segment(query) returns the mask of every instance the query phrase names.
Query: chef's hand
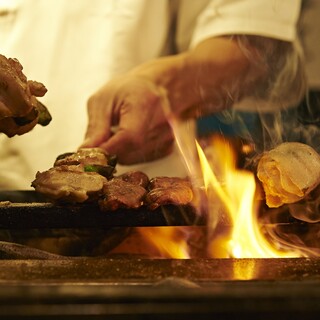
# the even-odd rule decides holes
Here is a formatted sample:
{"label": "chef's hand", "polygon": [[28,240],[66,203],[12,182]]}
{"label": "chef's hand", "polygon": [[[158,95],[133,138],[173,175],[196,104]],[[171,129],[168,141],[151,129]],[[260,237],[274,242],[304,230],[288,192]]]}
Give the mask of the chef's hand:
{"label": "chef's hand", "polygon": [[[235,38],[225,37],[213,37],[202,42],[190,51],[172,56],[162,57],[138,66],[125,75],[108,83],[89,99],[88,106],[89,123],[85,140],[81,147],[103,147],[107,152],[118,155],[119,164],[132,164],[151,160],[159,158],[170,153],[173,143],[173,134],[167,121],[172,117],[186,118],[197,117],[216,112],[229,107],[247,92],[251,91],[258,78],[264,73],[264,69],[260,70],[259,63],[252,65],[250,61],[257,61],[257,59],[248,59],[247,53],[252,47],[246,48],[245,53]],[[255,58],[255,48],[251,57]]]}
{"label": "chef's hand", "polygon": [[28,81],[26,77],[23,73],[21,64],[16,60],[0,55],[0,132],[4,133],[9,137],[16,135],[21,135],[29,131],[38,123],[46,125],[51,121],[51,117],[48,111],[36,98],[44,95],[48,91],[43,84],[35,81]]}
{"label": "chef's hand", "polygon": [[81,147],[101,147],[111,154],[116,154],[120,164],[130,164],[148,161],[162,157],[170,153],[172,149],[173,140],[173,134],[165,116],[163,108],[164,104],[168,103],[166,93],[162,88],[148,79],[138,75],[133,72],[113,80],[104,86],[89,99],[88,104],[88,110],[89,122],[85,140]]}

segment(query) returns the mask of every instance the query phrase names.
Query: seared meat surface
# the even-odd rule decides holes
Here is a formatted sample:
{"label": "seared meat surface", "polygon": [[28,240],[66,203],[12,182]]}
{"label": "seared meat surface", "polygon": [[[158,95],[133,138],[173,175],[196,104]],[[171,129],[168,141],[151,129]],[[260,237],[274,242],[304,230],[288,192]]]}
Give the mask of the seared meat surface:
{"label": "seared meat surface", "polygon": [[36,191],[46,196],[50,199],[74,203],[81,203],[87,201],[96,200],[100,194],[107,179],[111,179],[115,170],[116,157],[108,154],[101,148],[82,148],[76,152],[68,153],[58,156],[52,168],[44,172],[38,172],[35,179],[32,184]]}
{"label": "seared meat surface", "polygon": [[188,204],[192,201],[193,197],[193,193],[190,181],[186,179],[174,177],[157,177],[150,180],[149,186],[149,191],[146,196],[145,201],[149,208],[153,210],[160,206],[165,205],[171,204],[178,205],[184,205]]}
{"label": "seared meat surface", "polygon": [[38,101],[36,97],[42,97],[48,91],[42,83],[35,81],[28,81],[26,76],[22,72],[23,68],[17,59],[8,59],[4,56],[0,54],[0,131],[11,137],[17,134],[20,135],[29,131],[38,123],[42,125],[47,125],[51,120],[51,116],[45,106]]}
{"label": "seared meat surface", "polygon": [[116,161],[116,156],[107,154],[102,148],[83,148],[75,152],[62,154],[58,156],[52,168],[44,172],[38,172],[35,179],[32,184],[36,191],[55,201],[70,203],[94,202],[100,207],[101,211],[113,211],[121,208],[134,209],[138,208],[143,205],[147,205],[152,210],[157,208],[162,205],[172,204],[177,205],[185,205],[191,202],[193,195],[191,185],[189,180],[175,177],[160,177],[154,178],[150,181],[148,176],[144,173],[140,171],[129,171],[118,176],[114,176]]}
{"label": "seared meat surface", "polygon": [[269,207],[279,207],[284,204],[295,203],[303,199],[320,184],[320,155],[311,146],[296,142],[287,142],[279,145],[273,149],[264,153],[259,161],[257,169],[257,178],[261,181],[266,197],[266,202]]}
{"label": "seared meat surface", "polygon": [[82,164],[84,172],[96,172],[109,179],[113,177],[117,160],[116,156],[107,154],[103,149],[99,148],[80,148],[77,152],[73,152],[65,153],[57,157],[57,158],[54,164],[55,167],[63,165],[68,166],[73,165],[77,165]]}
{"label": "seared meat surface", "polygon": [[148,187],[149,181],[149,177],[144,173],[140,171],[129,171],[117,177],[127,182],[129,182],[133,184],[139,185],[144,188],[146,189]]}
{"label": "seared meat surface", "polygon": [[110,165],[115,167],[116,163],[116,158],[114,155],[110,155],[105,152],[104,149],[98,148],[81,148],[76,152],[72,152],[63,154],[57,157],[56,162],[55,160],[54,166],[65,165],[75,165],[79,164],[88,165],[100,165],[105,166]]}
{"label": "seared meat surface", "polygon": [[99,206],[102,211],[115,210],[121,208],[128,208],[135,209],[140,207],[143,203],[143,199],[147,192],[146,189],[141,186],[140,185],[125,181],[119,178],[115,178],[108,181],[104,184],[103,191],[103,197],[99,201]]}
{"label": "seared meat surface", "polygon": [[81,203],[96,198],[103,188],[104,183],[108,180],[101,175],[95,172],[85,172],[82,165],[75,165],[69,166],[61,165],[50,169],[47,171],[37,173],[36,178],[32,183],[32,185],[36,191],[46,196],[51,199],[57,200],[61,200],[73,203]]}

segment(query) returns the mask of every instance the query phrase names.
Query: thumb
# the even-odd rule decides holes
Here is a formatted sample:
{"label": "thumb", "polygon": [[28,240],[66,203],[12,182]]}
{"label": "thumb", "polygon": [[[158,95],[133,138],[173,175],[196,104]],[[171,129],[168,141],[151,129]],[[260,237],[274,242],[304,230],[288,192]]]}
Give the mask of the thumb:
{"label": "thumb", "polygon": [[80,147],[95,147],[99,145],[108,140],[111,135],[110,120],[105,111],[100,105],[99,103],[92,103],[88,105],[88,125],[86,131],[85,138]]}

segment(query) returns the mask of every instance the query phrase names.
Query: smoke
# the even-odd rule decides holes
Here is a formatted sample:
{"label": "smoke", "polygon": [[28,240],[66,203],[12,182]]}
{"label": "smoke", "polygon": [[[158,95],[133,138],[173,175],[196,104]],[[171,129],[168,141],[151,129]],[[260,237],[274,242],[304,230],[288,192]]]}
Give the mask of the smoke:
{"label": "smoke", "polygon": [[219,106],[211,106],[212,110],[227,108],[231,101],[236,108],[228,108],[213,115],[210,120],[212,124],[210,128],[200,128],[205,121],[200,119],[198,132],[206,134],[211,130],[219,133],[233,135],[254,143],[258,154],[266,150],[270,150],[282,142],[293,141],[305,143],[320,151],[320,133],[318,125],[320,121],[319,109],[320,95],[309,90],[306,73],[304,50],[298,38],[294,42],[290,42],[255,36],[235,35],[231,37],[238,45],[251,64],[249,71],[243,80],[235,77],[229,85],[223,88]]}
{"label": "smoke", "polygon": [[[211,118],[216,126],[215,131],[227,135],[240,138],[253,143],[255,147],[255,153],[251,154],[246,164],[252,165],[252,161],[264,151],[269,150],[284,142],[293,141],[305,143],[313,147],[316,151],[320,152],[320,133],[318,125],[320,121],[318,106],[320,106],[320,95],[309,91],[307,80],[303,48],[298,39],[292,43],[278,40],[259,37],[238,35],[232,37],[237,43],[252,65],[244,79],[235,78],[229,85],[224,88],[224,92],[221,96],[219,109],[225,101],[232,101],[236,104],[242,101],[254,101],[254,104],[242,109],[228,108],[216,114]],[[318,194],[314,199],[307,199],[302,203],[295,204],[286,209],[287,215],[293,219],[294,223],[282,224],[280,219],[276,220],[280,223],[270,224],[271,218],[268,211],[265,222],[266,228],[265,233],[271,242],[279,245],[282,250],[297,250],[306,256],[319,256],[320,248],[319,241],[313,241],[319,238],[319,224],[314,222],[319,220],[319,208],[320,198]],[[209,133],[210,130],[203,130],[199,128],[199,132]],[[301,225],[300,220],[306,221]],[[223,99],[224,94],[227,98]]]}
{"label": "smoke", "polygon": [[[251,67],[247,77],[244,82],[247,89],[246,96],[255,98],[256,101],[263,101],[268,104],[282,109],[288,107],[296,105],[301,101],[306,92],[306,77],[304,65],[304,59],[303,50],[299,40],[297,39],[293,42],[282,41],[280,40],[255,36],[241,36],[232,36],[237,42],[239,47],[250,62]],[[255,109],[263,111],[258,103]]]}

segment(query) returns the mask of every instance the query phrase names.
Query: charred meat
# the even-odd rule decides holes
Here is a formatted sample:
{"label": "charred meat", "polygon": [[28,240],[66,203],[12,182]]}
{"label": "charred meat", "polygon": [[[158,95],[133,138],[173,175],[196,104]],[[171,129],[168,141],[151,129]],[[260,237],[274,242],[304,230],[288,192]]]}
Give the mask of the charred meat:
{"label": "charred meat", "polygon": [[117,160],[116,156],[107,154],[102,148],[83,148],[75,152],[63,154],[57,157],[52,168],[44,172],[38,172],[35,179],[32,184],[36,191],[55,201],[70,203],[78,203],[89,202],[94,203],[100,207],[101,211],[113,211],[122,208],[135,209],[145,205],[152,210],[166,204],[183,205],[189,204],[192,200],[193,196],[190,180],[174,177],[160,177],[154,178],[150,181],[148,176],[144,173],[140,171],[129,171],[118,176],[114,176],[115,168]]}
{"label": "charred meat", "polygon": [[0,131],[11,137],[17,134],[20,135],[29,131],[38,123],[42,125],[47,125],[51,120],[51,116],[46,107],[36,99],[43,96],[44,96],[47,90],[41,82],[27,80],[27,78],[22,71],[23,67],[18,60],[9,58],[9,59],[0,54]]}
{"label": "charred meat", "polygon": [[308,145],[296,142],[287,142],[279,145],[275,148],[263,154],[259,161],[257,169],[257,176],[261,182],[266,195],[266,202],[269,207],[278,207],[285,204],[295,203],[303,199],[320,184],[320,156],[313,148]]}
{"label": "charred meat", "polygon": [[193,197],[193,193],[190,181],[186,179],[175,177],[157,177],[150,180],[149,186],[149,191],[145,199],[146,205],[152,210],[153,210],[160,206],[165,205],[171,204],[176,205],[184,205],[188,204],[192,201]]}
{"label": "charred meat", "polygon": [[115,178],[105,182],[103,189],[103,195],[99,202],[99,206],[102,211],[106,211],[111,210],[111,211],[116,210],[120,208],[127,208],[134,209],[138,208],[143,205],[143,200],[147,192],[146,189],[139,185],[123,180],[119,178]]}
{"label": "charred meat", "polygon": [[109,165],[115,167],[117,162],[116,156],[107,154],[102,148],[80,148],[77,152],[73,152],[65,153],[57,157],[56,162],[55,160],[54,166],[65,165],[75,165],[79,164],[88,165],[98,165],[105,166]]}
{"label": "charred meat", "polygon": [[36,191],[46,196],[50,199],[72,203],[81,203],[96,200],[100,194],[107,179],[111,179],[115,170],[116,161],[116,157],[108,154],[101,148],[82,148],[76,152],[68,153],[58,156],[52,168],[44,172],[38,172],[35,179],[32,184]]}
{"label": "charred meat", "polygon": [[96,172],[105,177],[111,179],[115,171],[115,167],[117,162],[116,156],[107,154],[103,149],[99,148],[80,148],[77,152],[73,152],[65,153],[57,157],[57,158],[54,164],[54,167],[64,165],[68,166],[73,165],[83,165],[83,170],[86,172]]}
{"label": "charred meat", "polygon": [[147,188],[149,184],[149,177],[144,173],[140,171],[129,171],[117,177],[127,182],[129,182],[136,185],[139,185],[144,188],[147,189]]}

